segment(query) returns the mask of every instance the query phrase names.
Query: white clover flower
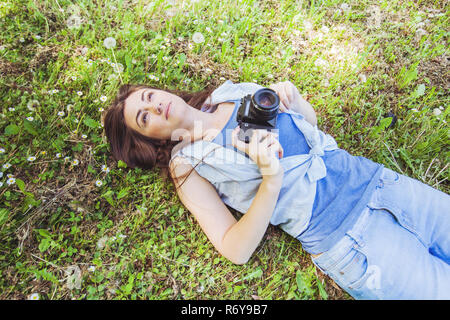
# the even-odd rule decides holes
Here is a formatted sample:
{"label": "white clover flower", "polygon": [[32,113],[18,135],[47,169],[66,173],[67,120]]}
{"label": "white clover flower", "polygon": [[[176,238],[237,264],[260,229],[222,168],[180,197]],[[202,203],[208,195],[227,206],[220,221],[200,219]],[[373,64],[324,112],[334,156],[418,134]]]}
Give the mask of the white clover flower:
{"label": "white clover flower", "polygon": [[326,64],[328,63],[324,60],[320,58],[318,58],[314,63],[315,66],[320,67],[328,65]]}
{"label": "white clover flower", "polygon": [[202,285],[200,285],[197,289],[196,291],[199,293],[203,292],[204,290],[204,286]]}
{"label": "white clover flower", "polygon": [[28,296],[28,300],[39,300],[40,298],[38,293],[34,293]]}
{"label": "white clover flower", "polygon": [[199,44],[204,42],[205,40],[205,39],[202,33],[199,32],[195,32],[192,37],[192,39],[195,43]]}
{"label": "white clover flower", "polygon": [[326,26],[323,26],[321,29],[322,32],[324,33],[328,33],[330,29]]}
{"label": "white clover flower", "polygon": [[7,178],[12,178],[15,176],[12,174],[7,174]]}
{"label": "white clover flower", "polygon": [[15,108],[13,107],[9,107],[8,110],[11,111],[15,111]]}
{"label": "white clover flower", "polygon": [[38,100],[32,100],[27,103],[27,108],[31,111],[35,111],[35,108],[33,107],[38,107],[40,104]]}
{"label": "white clover flower", "polygon": [[77,159],[75,159],[72,161],[72,165],[76,166],[77,165],[79,164],[79,160]]}
{"label": "white clover flower", "polygon": [[360,73],[359,78],[362,83],[365,83],[367,80],[367,78],[365,74],[361,74]]}
{"label": "white clover flower", "polygon": [[100,101],[105,102],[107,101],[107,96],[103,95],[100,97]]}
{"label": "white clover flower", "polygon": [[192,22],[196,25],[197,25],[199,21],[197,20],[199,19],[197,19]]}
{"label": "white clover flower", "polygon": [[193,48],[193,47],[192,43],[189,43],[188,46],[188,48],[192,50]]}
{"label": "white clover flower", "polygon": [[5,169],[7,169],[12,166],[11,165],[10,163],[5,163],[5,165],[4,163],[2,167]]}
{"label": "white clover flower", "polygon": [[433,115],[438,116],[443,112],[438,108],[434,108],[436,109],[433,109]]}
{"label": "white clover flower", "polygon": [[76,123],[78,123],[80,121],[77,119],[72,120]]}
{"label": "white clover flower", "polygon": [[88,138],[87,137],[87,135],[86,134],[82,134],[81,138],[82,137],[84,139]]}
{"label": "white clover flower", "polygon": [[303,24],[305,29],[308,30],[312,30],[313,28],[313,27],[312,23],[306,20]]}
{"label": "white clover flower", "polygon": [[15,178],[10,178],[7,180],[7,184],[10,185],[11,185],[15,183]]}
{"label": "white clover flower", "polygon": [[83,92],[79,91],[77,91],[77,95],[79,96],[82,96],[83,94]]}
{"label": "white clover flower", "polygon": [[211,33],[213,31],[208,27],[205,28],[207,32]]}
{"label": "white clover flower", "polygon": [[111,37],[109,37],[105,39],[103,43],[104,45],[107,49],[111,49],[115,47],[116,45],[116,40],[113,38]]}
{"label": "white clover flower", "polygon": [[93,63],[93,60],[92,59],[88,59],[87,63],[90,65],[94,64]]}
{"label": "white clover flower", "polygon": [[101,170],[106,173],[107,173],[111,170],[105,165],[102,165]]}
{"label": "white clover flower", "polygon": [[60,158],[62,156],[61,153],[56,153],[56,158]]}
{"label": "white clover flower", "polygon": [[81,26],[81,19],[78,15],[74,14],[67,19],[66,24],[69,29],[79,29]]}
{"label": "white clover flower", "polygon": [[351,8],[351,6],[346,3],[342,3],[344,4],[341,4],[340,8],[345,12],[349,11]]}
{"label": "white clover flower", "polygon": [[0,154],[5,153],[5,149],[4,148],[0,148]]}
{"label": "white clover flower", "polygon": [[64,111],[60,111],[59,110],[58,115],[62,117],[63,116],[65,115]]}
{"label": "white clover flower", "polygon": [[31,156],[26,159],[31,162],[36,160],[36,157],[35,156]]}
{"label": "white clover flower", "polygon": [[89,267],[88,270],[90,272],[94,272],[96,269],[97,268],[93,265]]}
{"label": "white clover flower", "polygon": [[33,36],[35,37],[34,38],[37,40],[41,39],[41,36],[37,34]]}
{"label": "white clover flower", "polygon": [[107,240],[108,242],[108,238],[109,237],[105,236],[101,238],[97,241],[97,248],[99,249],[103,249],[105,247]]}
{"label": "white clover flower", "polygon": [[71,157],[67,156],[63,159],[66,161],[70,159],[70,158]]}
{"label": "white clover flower", "polygon": [[19,40],[22,44],[25,40],[22,36]]}
{"label": "white clover flower", "polygon": [[104,108],[100,107],[98,109],[99,112],[103,112],[104,110]]}
{"label": "white clover flower", "polygon": [[77,77],[75,76],[71,76],[71,78],[73,81],[77,80]]}
{"label": "white clover flower", "polygon": [[30,116],[26,118],[28,121],[32,121],[35,119],[31,116]]}
{"label": "white clover flower", "polygon": [[162,59],[164,60],[162,61],[168,61],[170,58],[166,56],[165,55]]}

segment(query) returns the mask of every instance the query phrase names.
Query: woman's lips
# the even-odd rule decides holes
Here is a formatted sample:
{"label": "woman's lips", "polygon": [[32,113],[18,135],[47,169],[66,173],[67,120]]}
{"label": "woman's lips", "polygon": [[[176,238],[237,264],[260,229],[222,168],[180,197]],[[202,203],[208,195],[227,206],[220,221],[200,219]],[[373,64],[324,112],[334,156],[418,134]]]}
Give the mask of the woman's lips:
{"label": "woman's lips", "polygon": [[166,109],[166,121],[168,119],[169,111],[170,105],[171,107],[171,102],[170,102]]}

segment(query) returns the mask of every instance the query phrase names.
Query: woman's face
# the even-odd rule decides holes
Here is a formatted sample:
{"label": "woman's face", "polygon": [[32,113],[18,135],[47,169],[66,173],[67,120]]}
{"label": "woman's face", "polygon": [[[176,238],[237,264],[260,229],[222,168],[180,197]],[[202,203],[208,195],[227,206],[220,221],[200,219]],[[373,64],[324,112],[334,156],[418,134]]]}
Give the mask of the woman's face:
{"label": "woman's face", "polygon": [[184,116],[190,107],[183,99],[178,96],[162,90],[144,88],[133,92],[125,101],[124,112],[125,124],[140,133],[151,138],[159,139],[163,140],[171,138],[171,134],[175,129],[183,127]]}

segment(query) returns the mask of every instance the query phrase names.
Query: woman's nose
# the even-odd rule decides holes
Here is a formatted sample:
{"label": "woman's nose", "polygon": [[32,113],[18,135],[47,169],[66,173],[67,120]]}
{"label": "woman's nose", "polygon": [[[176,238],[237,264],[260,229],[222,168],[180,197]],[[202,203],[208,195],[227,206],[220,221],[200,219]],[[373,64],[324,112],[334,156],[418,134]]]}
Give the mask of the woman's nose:
{"label": "woman's nose", "polygon": [[157,114],[161,114],[163,111],[162,105],[161,103],[155,107],[155,112],[156,110]]}

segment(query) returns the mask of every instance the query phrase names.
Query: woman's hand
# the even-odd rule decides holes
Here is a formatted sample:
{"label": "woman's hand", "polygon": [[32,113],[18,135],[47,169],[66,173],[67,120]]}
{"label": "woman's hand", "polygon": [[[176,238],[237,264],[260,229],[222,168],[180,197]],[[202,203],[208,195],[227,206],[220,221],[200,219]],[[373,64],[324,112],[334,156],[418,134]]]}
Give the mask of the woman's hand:
{"label": "woman's hand", "polygon": [[281,112],[285,112],[292,107],[292,104],[295,98],[295,94],[298,93],[299,95],[298,91],[294,85],[289,81],[283,81],[285,82],[281,82],[274,84],[270,85],[270,89],[274,90],[280,98],[280,102],[279,111]]}
{"label": "woman's hand", "polygon": [[317,120],[315,112],[313,108],[301,95],[295,85],[289,81],[285,81],[270,85],[269,89],[273,89],[277,93],[280,98],[280,103],[279,112],[285,112],[289,109],[295,112],[302,114],[308,122],[310,122],[314,127],[317,123]]}
{"label": "woman's hand", "polygon": [[284,171],[276,155],[277,153],[280,159],[283,155],[283,148],[279,142],[276,134],[263,129],[252,129],[252,135],[248,144],[238,139],[239,125],[232,131],[232,145],[239,150],[244,152],[257,164],[264,179],[279,179],[283,177]]}

